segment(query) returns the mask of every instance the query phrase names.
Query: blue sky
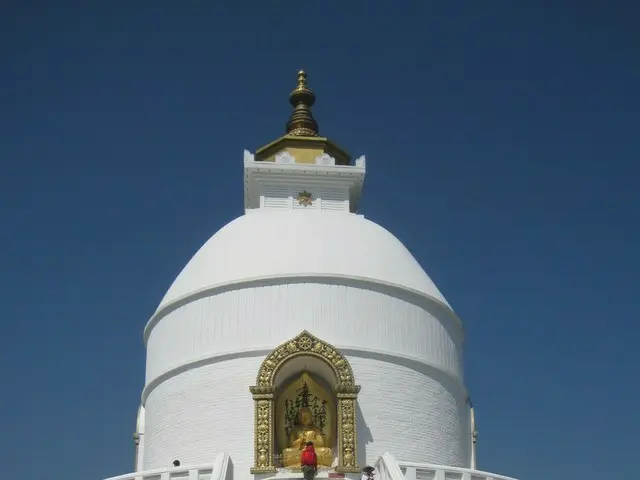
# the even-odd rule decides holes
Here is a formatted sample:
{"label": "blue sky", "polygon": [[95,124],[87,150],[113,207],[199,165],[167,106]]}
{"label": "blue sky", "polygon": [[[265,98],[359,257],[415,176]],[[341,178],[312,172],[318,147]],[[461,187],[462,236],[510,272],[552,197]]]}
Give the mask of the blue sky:
{"label": "blue sky", "polygon": [[290,111],[287,99],[299,68],[305,68],[318,99],[314,112],[322,132],[355,154],[367,154],[368,169],[362,213],[391,230],[411,249],[467,325],[466,380],[477,410],[479,428],[478,467],[522,478],[632,478],[637,472],[637,434],[640,430],[637,275],[640,268],[638,219],[640,39],[637,29],[638,7],[629,1],[468,1],[436,2],[186,2],[153,1],[79,3],[7,1],[0,8],[0,144],[1,298],[3,306],[0,369],[6,385],[0,398],[2,478],[100,479],[133,470],[132,436],[144,371],[143,327],[179,270],[212,233],[242,212],[242,154],[281,136]]}

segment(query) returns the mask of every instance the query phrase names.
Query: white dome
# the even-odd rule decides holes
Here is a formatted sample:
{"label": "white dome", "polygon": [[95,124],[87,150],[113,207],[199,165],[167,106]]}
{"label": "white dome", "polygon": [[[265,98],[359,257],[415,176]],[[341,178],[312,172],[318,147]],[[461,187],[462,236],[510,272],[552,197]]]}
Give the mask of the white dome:
{"label": "white dome", "polygon": [[352,214],[311,211],[262,211],[241,216],[229,223],[210,238],[193,257],[178,276],[162,300],[158,310],[177,300],[200,291],[223,285],[261,278],[315,276],[363,278],[411,289],[434,298],[448,306],[444,297],[416,260],[398,239],[384,228],[360,216]]}

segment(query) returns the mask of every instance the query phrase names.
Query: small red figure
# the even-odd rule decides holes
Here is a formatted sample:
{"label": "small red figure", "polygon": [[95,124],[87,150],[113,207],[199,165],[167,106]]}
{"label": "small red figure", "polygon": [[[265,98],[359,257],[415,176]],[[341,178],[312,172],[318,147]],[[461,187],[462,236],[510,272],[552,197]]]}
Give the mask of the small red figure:
{"label": "small red figure", "polygon": [[315,476],[317,469],[317,456],[312,442],[308,442],[305,448],[301,454],[301,465],[303,473],[305,480],[312,480]]}

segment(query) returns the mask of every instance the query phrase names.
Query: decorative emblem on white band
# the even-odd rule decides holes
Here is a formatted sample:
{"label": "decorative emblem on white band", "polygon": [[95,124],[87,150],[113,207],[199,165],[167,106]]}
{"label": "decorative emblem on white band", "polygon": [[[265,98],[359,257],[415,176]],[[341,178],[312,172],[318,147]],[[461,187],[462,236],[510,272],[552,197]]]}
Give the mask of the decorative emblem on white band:
{"label": "decorative emblem on white band", "polygon": [[305,207],[311,206],[313,202],[313,198],[311,193],[305,190],[305,191],[300,192],[297,196],[296,200],[297,200],[299,204]]}

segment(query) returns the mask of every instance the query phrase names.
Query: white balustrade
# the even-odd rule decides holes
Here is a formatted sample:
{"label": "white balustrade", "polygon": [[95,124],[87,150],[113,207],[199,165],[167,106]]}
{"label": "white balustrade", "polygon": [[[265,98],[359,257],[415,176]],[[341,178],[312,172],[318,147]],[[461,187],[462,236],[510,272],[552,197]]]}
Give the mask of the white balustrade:
{"label": "white balustrade", "polygon": [[212,480],[213,464],[208,466],[188,467],[189,468],[175,467],[130,473],[110,478],[105,480]]}
{"label": "white balustrade", "polygon": [[233,466],[230,457],[226,454],[219,454],[213,464],[193,466],[166,467],[167,468],[136,472],[109,478],[105,480],[233,480]]}
{"label": "white balustrade", "polygon": [[[493,473],[476,470],[423,463],[396,461],[392,455],[387,453],[379,458],[375,465],[377,471],[375,476],[376,480],[517,480],[513,478]],[[213,464],[197,466],[174,467],[131,473],[109,478],[105,480],[231,480],[233,476],[233,470],[227,455],[226,458],[219,459]],[[289,475],[285,472],[279,472],[275,477],[294,477],[299,478],[299,473]],[[318,478],[327,478],[326,472],[325,475],[319,474]]]}
{"label": "white balustrade", "polygon": [[398,461],[398,465],[406,480],[516,480],[514,478],[487,472],[462,468],[409,462]]}
{"label": "white balustrade", "polygon": [[389,453],[384,453],[374,465],[377,471],[376,480],[516,480],[514,478],[482,471],[476,470],[423,463],[419,463],[403,461],[398,461]]}

